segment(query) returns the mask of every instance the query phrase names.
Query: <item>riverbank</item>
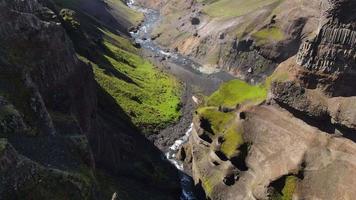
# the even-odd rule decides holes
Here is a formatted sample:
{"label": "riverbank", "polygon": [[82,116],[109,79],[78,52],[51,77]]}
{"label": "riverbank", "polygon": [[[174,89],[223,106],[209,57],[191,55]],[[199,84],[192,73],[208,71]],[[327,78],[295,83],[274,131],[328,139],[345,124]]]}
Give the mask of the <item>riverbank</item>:
{"label": "riverbank", "polygon": [[205,74],[200,71],[201,65],[192,60],[173,51],[160,46],[152,39],[151,32],[153,28],[159,20],[159,13],[154,10],[139,7],[134,5],[134,1],[130,1],[128,4],[131,8],[144,13],[146,20],[137,28],[135,32],[130,32],[135,42],[141,46],[142,56],[148,59],[165,73],[172,75],[182,83],[183,89],[181,97],[181,111],[182,115],[178,122],[171,125],[163,129],[156,134],[153,134],[148,137],[151,142],[155,144],[158,148],[164,152],[166,152],[171,145],[173,145],[176,140],[182,137],[191,124],[193,113],[197,105],[193,102],[192,97],[197,96],[204,95],[208,96],[218,89],[221,84],[235,78],[229,74],[224,72],[220,72],[212,74]]}

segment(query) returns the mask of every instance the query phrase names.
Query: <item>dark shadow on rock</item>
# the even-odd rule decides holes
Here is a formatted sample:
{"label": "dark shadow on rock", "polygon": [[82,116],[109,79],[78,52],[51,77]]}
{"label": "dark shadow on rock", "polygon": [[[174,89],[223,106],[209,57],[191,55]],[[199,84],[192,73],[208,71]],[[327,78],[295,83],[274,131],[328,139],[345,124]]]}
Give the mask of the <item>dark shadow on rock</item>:
{"label": "dark shadow on rock", "polygon": [[246,159],[247,157],[250,144],[248,143],[244,143],[237,149],[240,151],[239,155],[230,159],[231,163],[237,168],[241,171],[247,171],[248,169],[247,165],[246,164]]}
{"label": "dark shadow on rock", "polygon": [[208,200],[208,197],[207,199],[206,194],[202,186],[202,183],[200,179],[199,182],[199,183],[195,185],[195,191],[196,197],[200,200]]}
{"label": "dark shadow on rock", "polygon": [[104,45],[104,38],[105,36],[101,30],[108,29],[106,26],[104,26],[95,20],[86,15],[79,13],[78,15],[78,19],[81,25],[78,29],[73,29],[69,23],[62,21],[63,26],[72,40],[75,49],[78,54],[86,58],[93,63],[95,63],[99,68],[103,69],[105,74],[113,76],[128,83],[137,85],[132,79],[125,74],[117,70],[112,64],[105,56],[105,55],[114,59],[120,62],[132,67],[132,64],[124,58],[118,56]]}
{"label": "dark shadow on rock", "polygon": [[209,120],[203,117],[201,117],[200,120],[200,127],[204,130],[209,132],[210,133],[214,133],[212,129],[212,126]]}
{"label": "dark shadow on rock", "polygon": [[181,185],[184,191],[181,196],[181,199],[186,200],[184,199],[191,200],[201,200],[201,198],[197,197],[196,194],[196,188],[194,184],[194,180],[190,176],[185,173],[181,171],[180,172]]}
{"label": "dark shadow on rock", "polygon": [[[124,18],[125,14],[120,12],[123,12],[118,9],[111,9],[107,2],[100,0],[87,0],[84,2],[78,3],[66,4],[59,0],[54,0],[55,3],[60,6],[78,11],[80,11],[83,15],[87,15],[87,17],[95,18],[96,21],[100,21],[100,23],[108,29],[114,32],[118,32],[124,34],[128,36],[128,28],[133,26],[130,21]],[[47,6],[53,9],[55,7],[50,5],[50,3],[46,2]]]}
{"label": "dark shadow on rock", "polygon": [[226,161],[229,159],[227,157],[223,152],[219,151],[215,151],[215,153],[222,161]]}
{"label": "dark shadow on rock", "polygon": [[335,128],[332,124],[331,122],[331,118],[329,116],[325,116],[318,118],[314,118],[310,116],[309,116],[304,112],[298,110],[284,103],[280,102],[278,102],[278,105],[285,109],[289,112],[295,117],[314,127],[315,127],[324,132],[326,132],[332,134],[335,132]]}
{"label": "dark shadow on rock", "polygon": [[289,112],[293,114],[293,116],[299,119],[300,119],[311,126],[318,128],[319,130],[330,134],[334,134],[338,132],[342,134],[342,136],[355,142],[356,142],[356,130],[343,126],[339,124],[333,124],[331,121],[331,117],[329,116],[325,116],[318,118],[314,118],[301,111],[297,110],[296,109],[291,107],[286,104],[279,102],[278,101],[278,105],[285,109]]}
{"label": "dark shadow on rock", "polygon": [[115,176],[135,179],[148,186],[157,189],[161,188],[163,192],[171,193],[173,195],[179,196],[180,191],[178,175],[178,171],[153,144],[149,142],[139,130],[132,122],[130,118],[125,112],[107,92],[98,85],[98,106],[95,132],[90,135],[89,139],[96,162],[96,166],[110,172]]}

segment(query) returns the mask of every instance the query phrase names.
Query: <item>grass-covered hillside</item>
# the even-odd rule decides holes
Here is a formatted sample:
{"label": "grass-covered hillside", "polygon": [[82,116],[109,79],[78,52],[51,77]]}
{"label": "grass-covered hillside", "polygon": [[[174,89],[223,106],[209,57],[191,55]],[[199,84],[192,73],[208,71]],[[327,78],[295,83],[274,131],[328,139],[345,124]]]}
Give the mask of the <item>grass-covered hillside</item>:
{"label": "grass-covered hillside", "polygon": [[236,17],[244,15],[262,8],[271,5],[271,4],[280,2],[282,0],[248,0],[250,1],[242,0],[218,0],[212,1],[206,0],[202,0],[200,1],[204,3],[208,2],[208,5],[204,8],[204,12],[210,16],[215,17]]}
{"label": "grass-covered hillside", "polygon": [[[127,36],[120,35],[111,27],[106,26],[100,19],[81,13],[75,13],[65,12],[63,19],[67,20],[69,32],[75,44],[80,59],[92,66],[97,83],[111,96],[115,99],[116,103],[122,107],[133,123],[146,133],[158,130],[177,120],[180,116],[180,83],[173,77],[164,73],[150,62],[141,57],[138,49],[133,46]],[[138,22],[141,15],[131,10],[120,1],[112,1],[118,9],[124,13],[123,18],[127,17],[132,23]],[[62,5],[71,8],[75,8],[81,0],[68,0],[64,2],[60,1]],[[76,26],[72,27],[73,21],[78,21]]]}
{"label": "grass-covered hillside", "polygon": [[219,90],[215,92],[208,98],[208,102],[207,102],[209,106],[218,106],[233,107],[239,104],[243,103],[247,101],[251,101],[257,103],[262,101],[266,98],[267,94],[267,90],[265,86],[264,85],[260,85],[254,86],[240,80],[234,80],[229,82],[222,85]]}
{"label": "grass-covered hillside", "polygon": [[[131,117],[133,122],[138,126],[149,131],[156,128],[162,128],[169,123],[173,122],[179,118],[180,114],[180,90],[180,86],[178,81],[171,76],[163,73],[151,63],[133,52],[122,49],[118,46],[106,39],[104,43],[109,52],[104,54],[104,57],[107,62],[97,61],[90,62],[93,66],[95,77],[100,86],[108,92],[126,112]],[[115,37],[110,39],[118,42]]]}

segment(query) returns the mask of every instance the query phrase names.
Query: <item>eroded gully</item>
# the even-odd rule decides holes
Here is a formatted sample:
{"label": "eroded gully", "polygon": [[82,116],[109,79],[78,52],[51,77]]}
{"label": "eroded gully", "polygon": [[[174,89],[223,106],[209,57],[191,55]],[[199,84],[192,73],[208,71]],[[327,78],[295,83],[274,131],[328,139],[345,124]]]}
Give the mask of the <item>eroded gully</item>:
{"label": "eroded gully", "polygon": [[149,138],[159,148],[165,153],[165,156],[180,172],[182,191],[180,198],[182,200],[193,200],[197,199],[194,194],[193,183],[191,177],[184,173],[183,163],[176,159],[176,155],[181,146],[188,141],[192,128],[192,117],[196,104],[194,96],[195,92],[203,93],[204,95],[208,95],[215,91],[222,83],[235,78],[224,72],[220,72],[212,74],[205,74],[201,72],[202,66],[198,63],[178,53],[167,50],[161,47],[151,39],[152,28],[160,21],[160,15],[158,11],[141,7],[135,4],[134,0],[127,0],[127,4],[130,8],[143,13],[145,15],[145,19],[137,31],[129,33],[144,50],[149,52],[157,62],[159,62],[165,66],[165,70],[183,82],[184,86],[184,92],[182,98],[182,118],[175,124],[170,126]]}

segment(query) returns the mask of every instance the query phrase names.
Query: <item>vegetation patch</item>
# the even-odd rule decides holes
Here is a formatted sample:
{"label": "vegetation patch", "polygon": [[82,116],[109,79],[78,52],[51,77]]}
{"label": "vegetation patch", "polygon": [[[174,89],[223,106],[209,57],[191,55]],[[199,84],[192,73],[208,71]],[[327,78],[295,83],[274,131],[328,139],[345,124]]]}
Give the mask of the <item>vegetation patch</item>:
{"label": "vegetation patch", "polygon": [[[274,184],[276,188],[273,188],[272,193],[270,199],[273,200],[291,200],[293,199],[293,195],[295,191],[297,184],[298,179],[297,176],[293,175],[287,175],[289,176],[284,176],[277,180],[272,184]],[[281,186],[280,188],[279,184],[283,184]],[[282,181],[284,182],[280,183],[278,183]]]}
{"label": "vegetation patch", "polygon": [[[129,116],[134,124],[146,133],[151,133],[163,128],[179,119],[181,114],[180,110],[181,106],[180,101],[181,84],[173,77],[163,72],[148,61],[142,58],[139,54],[139,50],[133,46],[132,41],[114,32],[101,23],[100,19],[86,14],[82,9],[78,9],[82,0],[73,0],[59,1],[60,6],[68,7],[76,11],[74,19],[78,19],[80,23],[80,27],[74,31],[69,28],[67,30],[73,42],[79,58],[84,62],[91,65],[100,90],[104,90],[124,111],[123,115]],[[121,1],[112,1],[110,0],[106,2],[114,7],[113,11],[121,12],[119,16],[132,16],[127,18],[138,20],[140,17],[135,17],[131,10]],[[70,12],[63,12],[63,20],[69,20],[73,18]]]}
{"label": "vegetation patch", "polygon": [[263,45],[267,43],[274,42],[282,41],[285,37],[284,34],[279,28],[275,27],[268,27],[270,28],[265,28],[260,30],[256,32],[252,35],[256,40],[257,45]]}
{"label": "vegetation patch", "polygon": [[282,82],[288,80],[289,76],[287,72],[285,72],[275,71],[271,76],[267,77],[266,82],[265,80],[265,84],[266,88],[270,88],[272,83],[275,82]]}
{"label": "vegetation patch", "polygon": [[79,28],[80,24],[76,18],[75,16],[75,12],[73,10],[67,9],[63,9],[60,11],[60,15],[64,22],[68,24],[71,28],[75,29]]}
{"label": "vegetation patch", "polygon": [[298,179],[297,177],[292,175],[293,176],[289,176],[286,178],[285,185],[282,191],[282,200],[292,200],[293,194],[296,188],[297,181]]}
{"label": "vegetation patch", "polygon": [[224,134],[224,141],[222,145],[221,146],[221,151],[229,158],[230,158],[235,154],[237,150],[244,142],[241,132],[241,130],[239,130],[239,128],[235,123],[229,127]]}
{"label": "vegetation patch", "polygon": [[203,187],[205,192],[207,196],[211,196],[214,190],[214,187],[222,181],[222,174],[217,171],[213,171],[215,172],[211,175],[206,177],[202,177],[202,187]]}
{"label": "vegetation patch", "polygon": [[233,80],[226,83],[222,84],[222,86],[208,98],[207,104],[210,106],[217,106],[234,107],[239,104],[243,103],[247,101],[250,101],[254,103],[259,103],[265,100],[267,96],[267,88],[263,85],[258,85],[254,86],[240,80]]}
{"label": "vegetation patch", "polygon": [[[92,64],[94,70],[95,78],[101,87],[108,93],[109,93],[131,118],[135,125],[141,128],[146,132],[156,129],[164,128],[168,124],[178,120],[181,114],[180,109],[180,83],[175,79],[159,70],[151,63],[143,59],[134,52],[129,52],[132,48],[126,41],[110,33],[103,43],[107,51],[103,53],[103,59],[92,62],[83,58],[82,59]],[[124,50],[124,48],[129,50]]]}
{"label": "vegetation patch", "polygon": [[144,15],[140,12],[138,12],[130,8],[124,3],[126,1],[118,0],[107,0],[115,9],[116,10],[120,11],[122,16],[123,16],[123,19],[128,19],[132,24],[136,24],[140,22],[144,19]]}
{"label": "vegetation patch", "polygon": [[214,133],[212,134],[217,134],[222,132],[226,127],[227,123],[234,119],[235,114],[231,112],[227,113],[221,112],[215,107],[204,107],[199,109],[198,110],[198,115],[202,118],[209,121],[209,122]]}
{"label": "vegetation patch", "polygon": [[210,1],[204,0],[200,2],[202,2],[206,3],[207,2],[211,2],[204,9],[203,11],[207,14],[212,17],[238,17],[270,5],[274,3],[281,1],[279,0],[248,0],[250,1],[242,0],[222,0]]}

